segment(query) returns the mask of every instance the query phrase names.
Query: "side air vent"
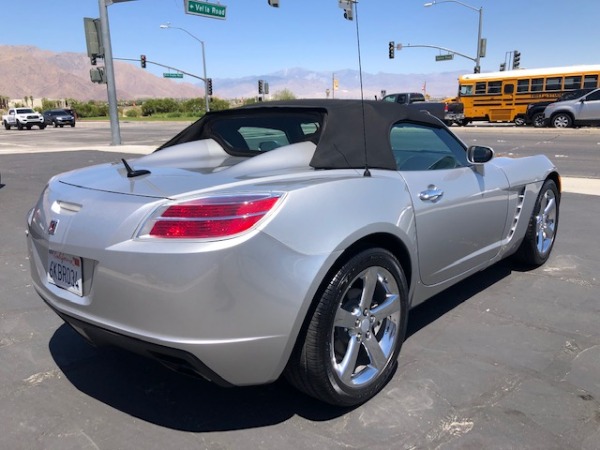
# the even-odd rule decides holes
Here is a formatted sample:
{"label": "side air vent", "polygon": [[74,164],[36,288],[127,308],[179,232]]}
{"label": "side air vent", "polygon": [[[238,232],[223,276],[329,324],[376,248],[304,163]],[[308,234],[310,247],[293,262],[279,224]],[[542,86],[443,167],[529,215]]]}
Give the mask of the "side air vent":
{"label": "side air vent", "polygon": [[509,231],[507,237],[508,240],[510,240],[514,234],[522,212],[525,195],[525,186],[520,191],[518,195],[518,199],[515,211],[513,220]]}

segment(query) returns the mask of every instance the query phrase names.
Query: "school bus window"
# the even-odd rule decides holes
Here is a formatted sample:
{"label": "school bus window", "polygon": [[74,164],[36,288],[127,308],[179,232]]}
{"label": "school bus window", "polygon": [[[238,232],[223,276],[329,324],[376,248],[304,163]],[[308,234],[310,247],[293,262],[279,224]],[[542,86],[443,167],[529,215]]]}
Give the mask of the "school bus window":
{"label": "school bus window", "polygon": [[536,78],[531,80],[531,92],[536,92],[543,91],[543,87],[544,79],[542,78]]}
{"label": "school bus window", "polygon": [[566,76],[564,80],[564,88],[565,90],[570,89],[579,89],[581,85],[581,81],[582,77],[580,76]]}
{"label": "school bus window", "polygon": [[472,91],[473,87],[472,85],[461,85],[460,88],[460,94],[463,95],[472,95]]}
{"label": "school bus window", "polygon": [[546,90],[553,91],[562,89],[562,77],[551,77],[553,78],[548,78],[546,81]]}
{"label": "school bus window", "polygon": [[584,78],[584,83],[583,88],[596,88],[598,85],[598,75],[585,75]]}
{"label": "school bus window", "polygon": [[475,86],[475,94],[485,94],[486,92],[486,83],[484,82],[477,82]]}
{"label": "school bus window", "polygon": [[499,94],[501,91],[502,82],[500,81],[496,81],[494,82],[489,82],[488,85],[487,93],[490,94]]}
{"label": "school bus window", "polygon": [[505,84],[504,87],[504,94],[512,94],[514,91],[514,85],[512,84]]}
{"label": "school bus window", "polygon": [[528,92],[529,90],[529,80],[527,79],[525,80],[518,80],[517,83],[517,91],[518,93],[523,92]]}

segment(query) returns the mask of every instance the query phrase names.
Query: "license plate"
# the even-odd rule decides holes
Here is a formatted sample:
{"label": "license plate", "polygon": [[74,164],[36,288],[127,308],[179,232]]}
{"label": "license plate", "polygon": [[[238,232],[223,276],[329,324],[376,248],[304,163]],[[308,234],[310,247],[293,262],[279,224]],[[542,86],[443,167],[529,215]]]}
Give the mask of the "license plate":
{"label": "license plate", "polygon": [[48,261],[48,282],[79,296],[83,296],[82,283],[82,261],[80,257],[50,250]]}

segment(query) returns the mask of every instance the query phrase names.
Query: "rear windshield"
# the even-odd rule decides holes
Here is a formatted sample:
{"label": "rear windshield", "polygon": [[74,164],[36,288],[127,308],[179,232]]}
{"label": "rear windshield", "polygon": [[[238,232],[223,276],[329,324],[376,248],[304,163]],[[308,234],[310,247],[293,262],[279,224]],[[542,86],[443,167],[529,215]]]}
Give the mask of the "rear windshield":
{"label": "rear windshield", "polygon": [[207,116],[189,127],[173,139],[162,146],[163,148],[182,143],[211,138],[220,143],[228,153],[236,155],[251,156],[283,146],[299,142],[310,141],[317,143],[323,126],[325,112],[310,110],[299,110],[258,112],[250,110],[237,110],[235,114],[226,114],[215,116]]}

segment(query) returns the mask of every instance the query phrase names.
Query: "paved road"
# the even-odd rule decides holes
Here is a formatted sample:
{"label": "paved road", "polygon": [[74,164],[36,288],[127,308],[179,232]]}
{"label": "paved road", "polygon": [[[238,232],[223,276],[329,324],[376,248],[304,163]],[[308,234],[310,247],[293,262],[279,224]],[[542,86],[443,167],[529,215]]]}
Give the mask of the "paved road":
{"label": "paved road", "polygon": [[0,449],[161,449],[165,448],[236,449],[248,448],[281,449],[338,448],[405,449],[428,448],[585,449],[597,449],[600,441],[600,355],[599,298],[600,249],[597,234],[600,205],[596,197],[566,192],[563,198],[559,233],[553,257],[544,267],[528,272],[504,262],[472,277],[411,312],[409,335],[399,358],[399,368],[393,380],[379,396],[362,406],[351,410],[328,407],[299,394],[284,383],[241,389],[224,389],[179,375],[153,362],[123,352],[92,348],[48,310],[30,285],[23,229],[25,215],[52,174],[82,166],[136,155],[135,154],[88,150],[0,154],[0,304]]}

